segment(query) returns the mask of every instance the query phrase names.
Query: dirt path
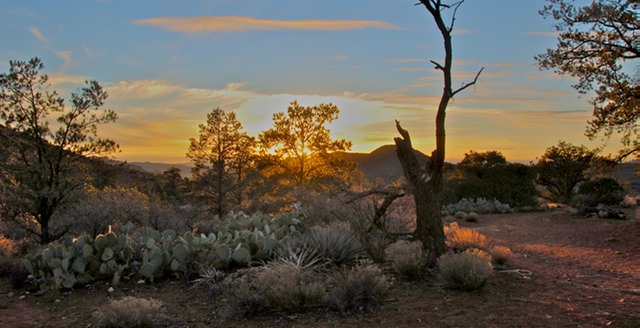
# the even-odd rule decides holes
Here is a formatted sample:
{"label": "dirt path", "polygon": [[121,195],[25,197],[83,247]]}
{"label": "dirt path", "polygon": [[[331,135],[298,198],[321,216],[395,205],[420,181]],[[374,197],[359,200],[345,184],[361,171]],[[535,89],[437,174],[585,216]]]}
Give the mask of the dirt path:
{"label": "dirt path", "polygon": [[[333,313],[319,313],[244,321],[223,322],[211,317],[211,307],[215,305],[194,297],[193,293],[179,283],[146,286],[135,289],[136,296],[157,298],[164,302],[169,316],[182,323],[174,327],[209,327],[213,326],[234,327],[254,326],[323,327],[604,327],[640,327],[640,215],[640,208],[626,214],[632,219],[624,221],[576,218],[563,210],[505,215],[485,215],[480,218],[480,222],[460,224],[478,230],[492,238],[499,244],[509,246],[514,252],[510,265],[512,271],[496,272],[482,292],[468,293],[445,290],[430,282],[404,283],[397,282],[388,302],[376,312],[343,318]],[[0,303],[0,327],[58,327],[62,324],[71,327],[89,327],[91,323],[91,312],[108,301],[106,286],[99,286],[97,291],[87,292],[80,289],[58,303],[54,303],[55,297],[31,298],[24,300],[2,296]],[[10,291],[5,283],[0,286],[4,296]],[[118,290],[116,294],[128,295],[134,291],[122,292]]]}

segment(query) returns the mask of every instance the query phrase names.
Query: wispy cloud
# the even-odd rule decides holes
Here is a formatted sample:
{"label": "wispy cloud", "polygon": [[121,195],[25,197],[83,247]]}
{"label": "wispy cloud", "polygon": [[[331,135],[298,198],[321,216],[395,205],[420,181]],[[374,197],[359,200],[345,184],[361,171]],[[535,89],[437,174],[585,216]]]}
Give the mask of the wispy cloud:
{"label": "wispy cloud", "polygon": [[339,61],[343,61],[347,59],[348,59],[348,57],[344,55],[337,55],[333,57],[334,60]]}
{"label": "wispy cloud", "polygon": [[29,29],[31,33],[38,41],[43,42],[47,42],[49,41],[40,30],[36,27],[33,26]]}
{"label": "wispy cloud", "polygon": [[301,20],[293,21],[261,19],[249,17],[233,16],[203,16],[201,17],[162,17],[143,19],[133,21],[134,24],[144,25],[148,25],[165,29],[174,32],[193,33],[216,32],[260,31],[283,30],[322,30],[326,31],[349,30],[371,28],[396,30],[401,28],[395,25],[381,21],[369,20]]}

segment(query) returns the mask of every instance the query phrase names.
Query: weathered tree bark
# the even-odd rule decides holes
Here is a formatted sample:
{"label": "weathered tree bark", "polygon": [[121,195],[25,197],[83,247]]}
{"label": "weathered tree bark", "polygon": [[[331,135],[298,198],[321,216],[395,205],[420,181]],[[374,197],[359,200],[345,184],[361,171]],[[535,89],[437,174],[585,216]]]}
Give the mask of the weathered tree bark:
{"label": "weathered tree bark", "polygon": [[[443,65],[432,60],[435,69],[443,71],[444,86],[436,117],[436,148],[432,153],[430,161],[425,168],[421,168],[415,154],[408,131],[404,130],[396,120],[396,127],[402,138],[394,138],[397,149],[397,154],[403,168],[403,172],[413,194],[416,208],[416,229],[413,236],[422,242],[424,248],[427,252],[429,261],[431,265],[435,264],[435,260],[446,251],[444,231],[441,216],[443,176],[445,153],[445,123],[446,111],[449,101],[459,92],[476,83],[479,76],[483,69],[479,71],[473,81],[464,85],[455,91],[452,88],[452,48],[451,35],[455,18],[455,13],[464,0],[458,1],[452,4],[446,4],[439,0],[420,0],[419,4],[423,5],[432,16],[442,36],[444,44],[445,56]],[[442,11],[447,9],[452,9],[453,13],[449,27],[443,20]]]}

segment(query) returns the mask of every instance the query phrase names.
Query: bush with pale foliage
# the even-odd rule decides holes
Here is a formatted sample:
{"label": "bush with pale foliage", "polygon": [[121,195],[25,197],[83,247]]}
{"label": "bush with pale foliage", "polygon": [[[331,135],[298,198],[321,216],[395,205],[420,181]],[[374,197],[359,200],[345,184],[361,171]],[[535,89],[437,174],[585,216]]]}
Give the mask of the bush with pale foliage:
{"label": "bush with pale foliage", "polygon": [[396,273],[402,278],[408,280],[420,280],[425,274],[426,258],[420,241],[411,242],[404,240],[400,240],[386,247],[385,253],[387,260],[391,261],[393,267]]}
{"label": "bush with pale foliage", "polygon": [[147,299],[130,296],[126,296],[118,300],[111,300],[110,304],[104,308],[97,311],[94,315],[97,320],[99,327],[111,327],[115,328],[126,327],[154,327],[154,321],[161,312],[162,302],[153,298]]}
{"label": "bush with pale foliage", "polygon": [[492,272],[492,265],[485,255],[477,251],[467,251],[460,253],[448,253],[442,256],[438,260],[438,278],[447,288],[458,289],[464,291],[472,291],[477,290],[483,287],[486,281]]}

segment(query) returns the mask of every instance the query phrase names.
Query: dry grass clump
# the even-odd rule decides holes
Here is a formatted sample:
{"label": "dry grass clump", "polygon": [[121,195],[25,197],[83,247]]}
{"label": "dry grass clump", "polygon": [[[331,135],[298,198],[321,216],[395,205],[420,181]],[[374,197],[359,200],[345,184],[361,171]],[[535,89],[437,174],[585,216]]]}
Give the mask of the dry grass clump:
{"label": "dry grass clump", "polygon": [[474,230],[460,227],[457,222],[452,222],[449,226],[445,226],[444,229],[447,246],[451,248],[456,252],[462,252],[471,248],[475,248],[483,250],[488,249],[489,245],[489,239],[484,235]]}
{"label": "dry grass clump", "polygon": [[228,289],[231,293],[231,300],[228,311],[229,317],[250,317],[269,312],[278,311],[290,313],[299,313],[304,312],[311,308],[321,305],[326,294],[326,289],[324,279],[320,273],[315,271],[310,267],[299,267],[292,261],[280,260],[269,264],[264,267],[255,269],[253,274],[247,274],[243,277],[231,283]]}
{"label": "dry grass clump", "polygon": [[410,242],[405,240],[400,240],[386,247],[385,253],[387,260],[391,261],[394,269],[397,274],[404,279],[409,280],[418,280],[424,277],[425,273],[426,259],[424,252],[422,248],[422,243],[419,241]]}
{"label": "dry grass clump", "polygon": [[259,273],[255,281],[255,285],[258,291],[261,295],[262,307],[279,310],[293,313],[302,312],[321,303],[325,295],[325,287],[320,279],[312,270],[302,269],[287,262],[273,262],[266,269]]}
{"label": "dry grass clump", "polygon": [[372,264],[360,264],[348,269],[344,269],[331,275],[330,280],[332,287],[329,293],[326,301],[330,308],[337,310],[343,313],[354,312],[362,312],[378,306],[382,304],[389,292],[390,288],[390,283],[386,277],[382,273],[381,269]]}
{"label": "dry grass clump", "polygon": [[15,248],[13,240],[12,240],[0,235],[0,257],[8,257],[13,256],[16,252],[16,248]]}
{"label": "dry grass clump", "polygon": [[117,300],[111,300],[110,304],[103,309],[98,310],[94,315],[96,317],[99,327],[127,328],[132,327],[138,328],[154,326],[154,321],[161,312],[162,302],[154,299],[147,299],[127,296]]}
{"label": "dry grass clump", "polygon": [[492,272],[492,266],[490,261],[483,255],[477,251],[471,251],[460,253],[448,253],[442,256],[438,260],[438,269],[439,267],[438,277],[443,284],[447,287],[464,291],[472,291],[480,289],[484,284]]}
{"label": "dry grass clump", "polygon": [[489,253],[490,253],[493,259],[492,263],[495,265],[505,265],[507,261],[511,258],[512,254],[512,252],[509,247],[503,246],[494,246],[489,249]]}

